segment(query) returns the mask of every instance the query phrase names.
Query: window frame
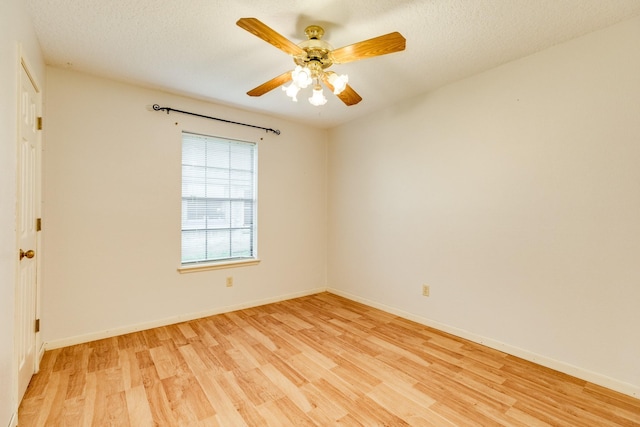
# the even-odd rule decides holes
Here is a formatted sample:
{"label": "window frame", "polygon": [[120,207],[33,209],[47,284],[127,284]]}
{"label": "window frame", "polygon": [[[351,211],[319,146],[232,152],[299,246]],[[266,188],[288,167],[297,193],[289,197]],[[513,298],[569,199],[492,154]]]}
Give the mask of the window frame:
{"label": "window frame", "polygon": [[[181,228],[180,263],[179,272],[183,273],[244,266],[258,264],[258,205],[258,144],[254,142],[181,130]],[[189,163],[185,158],[188,149],[185,144],[201,138],[205,143],[209,141],[215,144],[226,144],[229,157],[226,166],[220,166],[217,159],[211,162],[206,150],[212,147],[206,146],[203,161]],[[205,257],[197,260],[189,260],[185,258],[185,233],[196,234],[205,233],[203,237],[197,236],[205,247]],[[215,239],[211,236],[219,232],[228,233],[229,252],[227,257],[216,257],[206,254],[210,249],[207,245]],[[247,256],[233,256],[233,231],[246,230],[250,233],[250,241],[244,244],[249,252]],[[250,166],[246,165],[242,168],[234,167],[233,150],[234,146],[239,147],[251,147],[249,158]],[[250,176],[249,197],[232,194],[243,191],[242,187],[247,185],[247,180],[240,186],[233,186],[236,174]],[[185,167],[193,171],[199,169],[202,176],[190,182]],[[224,219],[226,225],[209,226],[210,212],[212,216],[211,220],[214,224],[216,219]],[[208,195],[209,188],[221,189],[225,195]],[[224,205],[229,218],[224,218],[217,206]],[[208,174],[220,176],[221,170],[227,177],[215,179],[207,178]],[[251,203],[250,216],[247,221],[245,202]],[[199,222],[205,223],[204,227],[192,225]],[[241,226],[236,223],[231,218],[240,219]],[[191,226],[185,226],[189,221],[193,222]],[[214,186],[211,181],[219,181]],[[200,186],[199,191],[193,188]],[[211,204],[217,205],[215,210]],[[245,214],[236,214],[240,211]],[[235,210],[236,215],[231,214]]]}

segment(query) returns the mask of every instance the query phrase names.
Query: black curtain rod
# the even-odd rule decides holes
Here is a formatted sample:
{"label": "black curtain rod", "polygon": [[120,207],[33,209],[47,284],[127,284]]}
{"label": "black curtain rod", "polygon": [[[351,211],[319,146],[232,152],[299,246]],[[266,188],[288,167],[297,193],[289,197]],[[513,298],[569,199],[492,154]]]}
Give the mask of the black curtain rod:
{"label": "black curtain rod", "polygon": [[154,104],[152,108],[156,111],[166,111],[168,115],[170,111],[172,111],[190,115],[205,118],[224,122],[239,125],[246,126],[264,130],[267,132],[272,132],[277,135],[280,135],[280,130],[276,130],[259,126],[237,122],[219,118],[208,116],[167,107],[161,107],[157,104]]}

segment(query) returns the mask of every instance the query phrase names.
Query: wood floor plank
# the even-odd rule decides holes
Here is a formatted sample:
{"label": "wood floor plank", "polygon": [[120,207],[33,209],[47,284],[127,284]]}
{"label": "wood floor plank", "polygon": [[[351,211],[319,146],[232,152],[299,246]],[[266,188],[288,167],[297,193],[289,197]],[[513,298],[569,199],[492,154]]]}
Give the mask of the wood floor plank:
{"label": "wood floor plank", "polygon": [[132,347],[127,348],[120,348],[119,353],[119,357],[124,389],[125,390],[142,386],[142,379],[138,365],[138,361],[136,357],[136,350]]}
{"label": "wood floor plank", "polygon": [[201,387],[194,376],[175,376],[161,380],[162,384],[174,417],[177,421],[178,425],[194,424],[215,414],[214,410]]}
{"label": "wood floor plank", "polygon": [[271,364],[267,364],[259,368],[264,374],[275,386],[281,390],[288,399],[304,412],[311,410],[311,405],[304,394],[300,391],[298,386],[288,379],[289,378]]}
{"label": "wood floor plank", "polygon": [[[264,419],[255,405],[253,405],[238,383],[238,381],[233,372],[227,372],[221,375],[220,375],[215,378],[219,392],[223,393],[229,399],[232,404],[231,408],[226,408],[237,412],[246,425],[252,426],[265,425]],[[227,411],[227,416],[230,414]]]}
{"label": "wood floor plank", "polygon": [[84,390],[86,379],[87,373],[86,369],[81,368],[70,372],[69,377],[69,382],[67,386],[67,390],[65,399],[72,399],[81,396]]}
{"label": "wood floor plank", "polygon": [[45,403],[48,407],[48,413],[46,419],[46,424],[55,425],[64,425],[64,414],[63,412],[67,386],[68,384],[69,375],[68,371],[61,371],[54,374],[54,379],[57,380],[54,384],[55,385],[48,394],[48,399],[45,399]]}
{"label": "wood floor plank", "polygon": [[118,393],[114,393],[104,396],[99,399],[98,403],[104,403],[104,405],[100,405],[103,410],[95,411],[92,425],[97,426],[118,426],[127,427],[131,426],[125,393],[123,391]]}
{"label": "wood floor plank", "polygon": [[256,406],[260,405],[264,403],[278,399],[284,396],[284,392],[275,386],[271,380],[260,369],[256,368],[249,371],[241,371],[241,370],[234,372],[238,384],[252,404]]}
{"label": "wood floor plank", "polygon": [[358,398],[353,405],[349,407],[350,413],[352,414],[365,425],[370,426],[390,426],[399,427],[410,426],[409,421],[404,419],[400,416],[378,404],[368,396],[365,395]]}
{"label": "wood floor plank", "polygon": [[87,370],[90,372],[94,372],[99,370],[118,366],[118,358],[119,356],[117,344],[117,338],[113,337],[91,342],[87,344],[91,351],[90,352]]}
{"label": "wood floor plank", "polygon": [[306,413],[307,411],[301,409],[299,404],[293,402],[286,395],[284,397],[277,399],[272,402],[278,410],[277,418],[280,420],[286,420],[288,421],[287,425],[304,427],[305,426],[313,427],[315,424],[311,418]]}
{"label": "wood floor plank", "polygon": [[138,351],[143,350],[146,346],[146,341],[143,333],[129,333],[116,337],[118,342],[118,349],[123,350],[129,349],[134,351]]}
{"label": "wood floor plank", "polygon": [[84,421],[84,414],[85,404],[84,399],[75,397],[65,399],[62,405],[60,418],[64,421],[64,425],[75,426],[79,426],[83,425]]}
{"label": "wood floor plank", "polygon": [[232,371],[240,368],[236,361],[228,352],[231,350],[232,354],[235,350],[232,345],[226,337],[218,336],[218,344],[214,346],[208,347],[208,351],[215,364],[224,372]]}
{"label": "wood floor plank", "polygon": [[417,400],[409,398],[404,394],[386,384],[381,383],[370,391],[367,395],[377,403],[391,412],[396,414],[412,426],[449,426],[453,427],[454,425],[441,416],[428,408],[436,401],[431,399]]}
{"label": "wood floor plank", "polygon": [[100,340],[46,352],[19,408],[20,427],[39,426],[218,426],[446,426],[607,427],[640,426],[640,404],[639,400],[376,309],[326,292]]}
{"label": "wood floor plank", "polygon": [[197,335],[188,339],[191,345],[199,345],[205,347],[209,347],[213,346],[218,345],[218,343],[210,332],[208,328],[208,322],[204,319],[198,319],[200,320],[191,321],[190,324],[191,327]]}
{"label": "wood floor plank", "polygon": [[192,343],[179,347],[178,349],[182,357],[189,367],[193,374],[200,374],[209,371],[211,367],[201,356],[203,349],[201,346],[199,350],[196,348],[197,344]]}
{"label": "wood floor plank", "polygon": [[157,374],[160,379],[168,378],[176,375],[180,364],[180,360],[176,359],[174,351],[165,345],[160,345],[149,350],[149,352],[156,370]]}
{"label": "wood floor plank", "polygon": [[553,425],[547,422],[546,422],[516,408],[511,407],[506,413],[506,415],[519,422],[523,425],[527,427],[550,427]]}
{"label": "wood floor plank", "polygon": [[216,379],[223,377],[214,373],[197,375],[196,377],[204,392],[214,408],[216,420],[222,425],[239,426],[247,426],[247,424],[229,396],[225,392]]}
{"label": "wood floor plank", "polygon": [[587,383],[583,391],[583,393],[589,402],[593,402],[592,398],[597,396],[597,401],[607,403],[604,405],[599,405],[598,408],[606,412],[613,419],[621,419],[620,424],[625,425],[624,423],[630,423],[635,426],[640,426],[640,411],[638,408],[638,400],[591,383]]}
{"label": "wood floor plank", "polygon": [[144,386],[139,384],[138,386],[132,387],[125,390],[125,395],[127,404],[129,419],[131,420],[135,420],[135,426],[153,426],[154,424],[153,417],[149,406],[147,403],[147,398]]}
{"label": "wood floor plank", "polygon": [[86,378],[84,398],[85,404],[83,410],[82,427],[88,427],[92,426],[93,422],[94,415],[96,403],[96,399],[98,387],[97,382],[97,378],[95,373],[88,373]]}
{"label": "wood floor plank", "polygon": [[226,353],[235,358],[236,363],[244,370],[251,370],[257,368],[266,363],[268,363],[265,357],[265,353],[256,350],[255,345],[256,347],[259,343],[242,330],[238,330],[228,337],[230,343],[235,348]]}
{"label": "wood floor plank", "polygon": [[178,328],[187,341],[188,341],[193,338],[197,337],[197,332],[193,330],[192,326],[191,328],[192,323],[190,322],[188,323],[181,323],[177,325]]}
{"label": "wood floor plank", "polygon": [[149,350],[147,350],[136,353],[139,363],[140,370],[149,407],[154,423],[158,425],[178,425],[173,415],[160,378],[158,375]]}
{"label": "wood floor plank", "polygon": [[[41,394],[32,393],[28,388],[20,405],[19,418],[20,425],[43,426],[51,411],[60,380],[60,374],[49,371],[50,373],[45,380],[41,380],[40,383],[44,383],[46,380],[46,385],[42,387]],[[29,386],[31,386],[32,380]]]}
{"label": "wood floor plank", "polygon": [[359,364],[351,362],[341,355],[336,355],[334,359],[337,366],[331,369],[336,375],[352,384],[358,384],[362,393],[367,393],[372,388],[376,386],[382,382],[382,380],[376,376],[376,374],[363,369]]}
{"label": "wood floor plank", "polygon": [[328,368],[317,363],[305,353],[301,353],[290,357],[287,361],[288,366],[304,377],[307,382],[313,382],[320,379],[326,375],[329,369],[336,365],[333,364]]}
{"label": "wood floor plank", "polygon": [[330,351],[328,356],[327,354],[327,349],[334,348],[327,340],[320,343],[308,338],[305,333],[301,333],[292,335],[282,330],[278,335],[279,339],[283,340],[293,346],[298,351],[289,351],[285,353],[279,351],[273,353],[277,353],[282,359],[289,359],[302,353],[327,370],[336,366],[335,361],[329,356],[338,352]]}
{"label": "wood floor plank", "polygon": [[312,418],[317,424],[322,426],[335,424],[340,419],[348,415],[349,413],[339,401],[332,399],[320,390],[312,383],[305,383],[299,390],[304,394],[312,409],[307,412],[310,418]]}
{"label": "wood floor plank", "polygon": [[[197,354],[199,358],[206,367],[208,371],[212,371],[217,374],[221,374],[226,371],[221,361],[215,356],[214,352],[213,347],[207,347],[204,343],[198,342],[191,342],[190,345]],[[185,348],[186,346],[181,347]]]}
{"label": "wood floor plank", "polygon": [[[293,368],[290,362],[291,358],[284,360],[276,354],[267,352],[265,355],[265,363],[261,365],[261,367],[268,364],[273,366],[283,376],[297,387],[300,387],[308,382],[308,380],[302,373],[297,370]],[[258,344],[258,349],[261,348]]]}

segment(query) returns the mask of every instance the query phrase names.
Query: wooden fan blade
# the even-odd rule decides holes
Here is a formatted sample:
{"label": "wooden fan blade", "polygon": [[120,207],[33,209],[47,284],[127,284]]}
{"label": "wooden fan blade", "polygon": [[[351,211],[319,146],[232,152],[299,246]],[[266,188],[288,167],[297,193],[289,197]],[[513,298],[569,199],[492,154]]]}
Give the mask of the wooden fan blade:
{"label": "wooden fan blade", "polygon": [[333,50],[331,54],[334,63],[345,63],[367,58],[388,54],[404,50],[406,46],[406,39],[398,32],[391,33],[363,41],[347,46]]}
{"label": "wooden fan blade", "polygon": [[274,78],[247,92],[248,95],[253,96],[260,96],[286,83],[291,80],[291,71],[288,71]]}
{"label": "wooden fan blade", "polygon": [[[356,92],[347,84],[344,90],[336,96],[344,102],[348,106],[354,105],[358,103],[362,100],[361,96]],[[329,81],[327,76],[325,75],[323,79],[324,84],[333,92],[334,88]]]}
{"label": "wooden fan blade", "polygon": [[362,99],[360,95],[356,92],[355,92],[348,84],[341,93],[336,96],[340,99],[348,106],[354,105],[359,103]]}
{"label": "wooden fan blade", "polygon": [[240,27],[269,43],[288,54],[295,56],[302,55],[306,52],[298,46],[257,19],[255,18],[240,18],[236,24]]}

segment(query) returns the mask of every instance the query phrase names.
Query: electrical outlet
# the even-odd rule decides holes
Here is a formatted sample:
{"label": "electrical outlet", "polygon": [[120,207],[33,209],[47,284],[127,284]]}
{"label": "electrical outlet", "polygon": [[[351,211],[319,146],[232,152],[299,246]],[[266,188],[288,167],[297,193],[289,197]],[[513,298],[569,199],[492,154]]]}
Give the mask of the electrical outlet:
{"label": "electrical outlet", "polygon": [[233,278],[232,276],[228,276],[226,279],[226,287],[232,287],[233,285]]}
{"label": "electrical outlet", "polygon": [[429,285],[423,285],[422,290],[422,295],[428,297],[430,294],[430,289]]}

